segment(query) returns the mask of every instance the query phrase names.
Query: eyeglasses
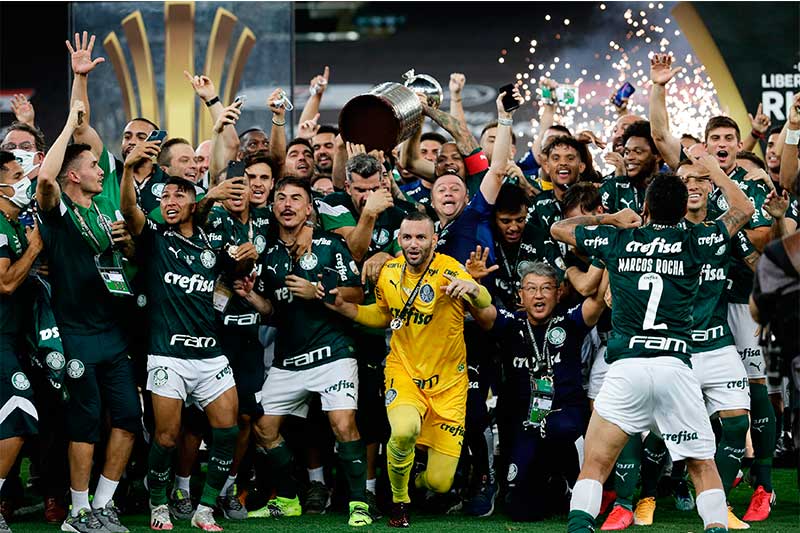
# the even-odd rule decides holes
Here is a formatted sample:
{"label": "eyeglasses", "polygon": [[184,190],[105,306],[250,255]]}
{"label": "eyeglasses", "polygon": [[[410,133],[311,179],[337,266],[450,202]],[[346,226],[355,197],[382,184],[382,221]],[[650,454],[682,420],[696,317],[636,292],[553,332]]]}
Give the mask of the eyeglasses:
{"label": "eyeglasses", "polygon": [[548,284],[543,286],[527,285],[524,286],[520,289],[531,294],[535,294],[540,291],[542,295],[552,294],[557,288],[553,285]]}
{"label": "eyeglasses", "polygon": [[4,151],[12,151],[18,149],[25,151],[36,151],[36,147],[34,143],[28,142],[27,141],[21,143],[18,145],[14,143],[8,143],[0,145],[0,149]]}

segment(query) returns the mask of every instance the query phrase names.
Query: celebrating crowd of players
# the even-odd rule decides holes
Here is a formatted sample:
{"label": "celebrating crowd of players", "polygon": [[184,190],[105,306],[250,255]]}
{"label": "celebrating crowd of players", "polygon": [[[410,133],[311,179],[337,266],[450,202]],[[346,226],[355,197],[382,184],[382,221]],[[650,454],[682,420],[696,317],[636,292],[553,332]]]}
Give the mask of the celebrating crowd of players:
{"label": "celebrating crowd of players", "polygon": [[[27,455],[50,522],[72,532],[127,532],[120,509],[132,510],[136,483],[144,481],[152,530],[170,530],[178,519],[207,531],[221,531],[214,512],[232,521],[325,512],[334,498],[346,505],[350,526],[367,526],[387,511],[391,527],[409,527],[409,508],[489,516],[500,493],[513,520],[533,521],[568,512],[568,531],[594,531],[596,517],[610,509],[603,531],[652,524],[660,479],[668,476],[679,509],[697,509],[707,532],[748,528],[747,521],[766,521],[776,497],[770,477],[783,396],[769,383],[751,296],[756,266],[776,238],[789,251],[797,235],[797,145],[800,138],[800,96],[796,96],[786,126],[772,130],[759,109],[746,136],[728,116],[710,118],[702,139],[671,134],[664,94],[676,71],[668,55],[656,54],[651,61],[650,120],[627,113],[623,103],[604,159],[616,172],[602,177],[587,145],[607,145],[589,132],[574,132],[556,123],[557,101],[541,99],[542,125],[530,151],[517,159],[512,114],[497,97],[497,118],[475,139],[465,123],[461,99],[465,76],[451,75],[449,113],[423,103],[424,115],[453,138],[420,130],[391,153],[366,150],[316,121],[330,71],[315,78],[294,139],[286,139],[286,107],[279,89],[269,96],[270,131],[239,125],[242,100],[225,107],[208,77],[185,74],[214,121],[213,138],[194,148],[188,140],[170,137],[146,117],[130,120],[122,134],[119,160],[91,126],[87,79],[103,59],[91,57],[95,38],[84,34],[67,43],[74,79],[64,131],[46,148],[30,102],[15,96],[16,122],[6,129],[0,147],[0,495],[3,503],[0,532],[6,532],[20,494],[19,461]],[[741,520],[726,501],[748,464],[753,497]],[[192,479],[205,442],[208,472]],[[751,151],[760,139],[766,141],[766,163]],[[387,502],[380,498],[380,472],[388,479]]]}

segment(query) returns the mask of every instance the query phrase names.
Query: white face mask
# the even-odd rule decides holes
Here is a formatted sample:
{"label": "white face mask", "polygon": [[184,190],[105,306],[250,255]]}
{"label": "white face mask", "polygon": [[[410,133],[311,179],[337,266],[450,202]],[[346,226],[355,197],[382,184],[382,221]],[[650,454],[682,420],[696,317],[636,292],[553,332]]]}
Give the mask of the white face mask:
{"label": "white face mask", "polygon": [[38,152],[31,152],[24,150],[19,149],[15,149],[11,151],[21,166],[25,176],[28,176],[30,172],[40,166],[38,164],[34,164],[34,159]]}
{"label": "white face mask", "polygon": [[26,177],[13,184],[0,184],[0,188],[13,189],[13,194],[10,196],[0,192],[0,196],[1,196],[7,199],[19,208],[24,209],[32,202],[32,193],[31,180]]}

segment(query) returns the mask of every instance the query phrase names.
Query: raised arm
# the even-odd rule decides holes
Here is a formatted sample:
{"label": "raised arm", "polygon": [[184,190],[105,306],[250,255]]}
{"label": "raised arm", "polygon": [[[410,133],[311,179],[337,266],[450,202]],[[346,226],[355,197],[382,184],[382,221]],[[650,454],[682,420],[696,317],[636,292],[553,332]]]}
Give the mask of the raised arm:
{"label": "raised arm", "polygon": [[782,133],[783,140],[781,154],[780,179],[780,183],[783,188],[791,191],[795,190],[800,164],[798,160],[798,143],[800,143],[800,90],[794,96],[793,102],[790,107],[788,120]]}
{"label": "raised arm", "polygon": [[602,274],[601,281],[597,289],[593,295],[585,299],[581,308],[583,320],[587,326],[594,326],[599,320],[603,312],[607,306],[605,300],[605,294],[609,284],[609,278],[606,270],[601,270]]}
{"label": "raised arm", "polygon": [[425,114],[432,119],[450,134],[453,138],[459,151],[463,156],[467,156],[473,153],[480,146],[464,123],[463,125],[456,117],[438,109],[433,108],[423,103],[423,110]]}
{"label": "raised arm", "polygon": [[311,120],[319,111],[322,97],[328,85],[330,70],[329,66],[325,66],[323,74],[315,76],[311,81],[309,87],[310,96],[304,107],[298,122],[301,124],[307,120]]}
{"label": "raised arm", "polygon": [[95,34],[88,38],[88,34],[85,30],[82,35],[74,34],[75,47],[69,41],[65,41],[71,56],[71,67],[74,76],[70,101],[83,101],[84,109],[83,121],[73,133],[75,142],[89,144],[95,156],[100,157],[103,147],[103,143],[99,135],[90,124],[90,108],[88,96],[88,74],[99,64],[106,60],[102,57],[91,59],[95,38]]}
{"label": "raised arm", "polygon": [[235,136],[235,125],[241,114],[241,110],[242,102],[235,102],[221,111],[212,129],[211,150],[209,164],[209,185],[213,187],[219,183],[221,174],[227,167],[228,161],[236,159],[238,148],[232,151],[230,147],[225,140],[225,130],[233,131]]}
{"label": "raised arm", "polygon": [[64,128],[50,148],[43,161],[38,176],[36,194],[37,202],[42,210],[47,211],[56,207],[60,203],[61,189],[57,180],[63,161],[66,149],[73,133],[78,126],[85,108],[82,101],[78,100],[73,102]]}
{"label": "raised arm", "polygon": [[579,294],[586,297],[596,294],[604,273],[605,269],[590,264],[588,272],[583,272],[577,267],[569,267],[565,272],[566,278]]}
{"label": "raised arm", "polygon": [[668,54],[655,54],[651,59],[650,78],[652,82],[649,99],[650,109],[649,117],[651,126],[651,133],[659,153],[670,168],[675,169],[679,163],[681,150],[680,139],[671,134],[669,124],[669,118],[666,105],[666,84],[683,68],[679,67],[672,68],[672,57]]}
{"label": "raised arm", "polygon": [[450,114],[458,119],[462,125],[467,126],[466,118],[464,113],[462,92],[465,85],[465,75],[461,73],[451,73],[449,82],[450,100]]}
{"label": "raised arm", "polygon": [[[215,87],[211,79],[204,75],[191,75],[188,71],[184,71],[184,75],[208,110],[212,119],[212,123],[216,123],[224,112],[225,108],[220,100]],[[219,141],[227,153],[237,154],[239,148],[239,139],[234,127],[223,129]],[[209,102],[214,102],[210,105],[209,106]]]}
{"label": "raised arm", "polygon": [[584,216],[573,217],[556,222],[551,226],[550,231],[553,238],[559,241],[575,246],[576,242],[575,229],[580,226],[611,225],[621,229],[639,227],[642,222],[641,218],[633,209],[626,208],[613,214],[588,215]]}
{"label": "raised arm", "polygon": [[[505,91],[496,97],[496,104],[498,116],[498,123],[491,166],[481,182],[480,190],[486,200],[490,205],[494,204],[506,175],[506,171],[511,154],[511,138],[513,123],[513,111],[509,112],[505,111],[502,101]],[[521,105],[524,101],[516,85],[513,90],[513,96]]]}
{"label": "raised arm", "polygon": [[763,113],[763,108],[762,104],[759,104],[755,117],[748,113],[748,116],[751,123],[751,131],[749,135],[745,136],[742,140],[743,146],[742,151],[753,151],[757,144],[757,140],[766,140],[766,134],[771,125],[771,121],[767,115]]}
{"label": "raised arm", "polygon": [[400,165],[405,169],[420,177],[429,181],[433,180],[435,176],[435,164],[421,157],[420,152],[420,141],[422,133],[422,123],[419,128],[413,133],[411,137],[402,143],[400,150]]}
{"label": "raised arm", "polygon": [[32,127],[35,127],[35,110],[31,102],[22,94],[16,94],[11,98],[10,105],[17,121],[21,123],[26,124]]}
{"label": "raised arm", "polygon": [[37,224],[27,236],[28,242],[28,246],[19,259],[12,263],[9,258],[0,258],[0,295],[5,296],[12,295],[26,279],[36,259],[44,247]]}
{"label": "raised arm", "polygon": [[[268,99],[267,105],[272,113],[271,124],[272,123],[269,140],[269,151],[270,155],[275,161],[278,167],[282,169],[285,163],[287,147],[286,131],[285,127],[286,121],[286,109],[282,106],[275,105],[280,98],[280,94],[283,89],[278,88],[272,93]],[[277,181],[278,176],[274,177]]]}
{"label": "raised arm", "polygon": [[[536,133],[532,146],[532,152],[537,163],[541,166],[546,158],[543,153],[543,148],[542,143],[546,131],[553,126],[557,101],[553,98],[541,98],[539,104],[542,110],[542,115],[539,122],[539,127]],[[549,79],[543,79],[539,85],[544,89],[549,89],[554,96],[558,83]]]}
{"label": "raised arm", "polygon": [[147,217],[137,204],[134,180],[134,169],[145,160],[157,157],[160,151],[160,141],[140,142],[130,153],[125,161],[123,173],[120,183],[120,210],[126,222],[131,235],[138,236],[143,230]]}

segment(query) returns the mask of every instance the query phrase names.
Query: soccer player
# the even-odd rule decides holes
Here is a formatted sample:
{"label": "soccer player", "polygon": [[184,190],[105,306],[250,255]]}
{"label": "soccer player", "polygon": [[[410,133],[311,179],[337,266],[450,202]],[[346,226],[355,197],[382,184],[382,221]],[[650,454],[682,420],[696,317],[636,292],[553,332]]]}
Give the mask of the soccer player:
{"label": "soccer player", "polygon": [[[33,392],[30,381],[20,366],[20,360],[24,354],[23,341],[26,335],[26,318],[32,315],[33,295],[27,277],[44,245],[37,227],[26,233],[25,228],[17,221],[20,212],[28,207],[32,200],[31,181],[25,174],[13,153],[0,150],[0,412],[0,491],[15,462],[26,436],[37,434],[38,415],[33,399]],[[53,351],[46,359],[47,365],[55,370],[63,369],[65,363],[63,354]],[[4,518],[0,514],[0,532],[11,532]]]}
{"label": "soccer player", "polygon": [[[183,402],[196,403],[205,411],[212,429],[208,473],[200,502],[191,519],[192,526],[208,531],[221,531],[213,516],[213,508],[228,476],[236,445],[238,400],[231,368],[221,349],[216,330],[213,296],[216,278],[223,272],[231,272],[234,277],[250,274],[257,256],[254,245],[249,242],[224,248],[222,242],[211,242],[207,233],[195,224],[195,184],[179,177],[171,177],[165,182],[161,197],[161,215],[167,224],[157,224],[147,218],[137,205],[133,173],[141,161],[157,155],[159,141],[141,142],[127,157],[121,183],[121,210],[135,239],[150,312],[147,389],[151,391],[155,428],[148,461],[148,483],[151,511],[150,527],[154,530],[169,530],[173,528],[169,513],[166,490],[170,475],[173,453],[180,430]],[[230,199],[225,181],[206,195],[209,201]],[[236,190],[240,199],[247,191],[241,184]]]}
{"label": "soccer player", "polygon": [[[65,128],[50,149],[39,173],[36,193],[42,238],[49,262],[49,278],[52,288],[52,307],[65,351],[67,374],[66,385],[70,395],[66,413],[69,438],[70,487],[72,499],[71,511],[61,529],[82,532],[109,530],[122,533],[128,530],[119,522],[113,496],[133,447],[135,435],[141,428],[141,414],[129,352],[129,343],[122,326],[127,295],[131,294],[129,284],[116,282],[111,278],[121,276],[126,263],[119,247],[121,222],[111,222],[106,213],[115,211],[99,195],[103,189],[104,174],[88,144],[66,145],[82,118],[83,102],[73,103]],[[95,443],[100,440],[104,424],[103,409],[110,411],[111,430],[106,449],[105,463],[91,505],[88,491]]]}
{"label": "soccer player", "polygon": [[508,509],[512,519],[518,521],[542,520],[566,507],[570,487],[574,485],[579,465],[576,441],[582,436],[586,423],[587,401],[582,382],[581,346],[591,327],[595,325],[606,307],[604,299],[608,281],[600,285],[594,295],[571,309],[556,309],[559,298],[559,274],[555,267],[535,260],[522,268],[519,295],[525,311],[516,313],[500,310],[492,321],[481,321],[481,327],[491,328],[491,334],[500,340],[509,387],[507,392],[510,402],[503,402],[514,422],[510,437],[512,450],[507,478],[509,485]]}
{"label": "soccer player", "polygon": [[350,501],[349,526],[364,526],[373,523],[365,499],[366,475],[366,450],[357,428],[355,418],[358,399],[358,372],[352,338],[345,333],[347,322],[324,306],[320,300],[324,293],[319,278],[327,272],[335,275],[341,296],[359,302],[363,297],[357,268],[345,245],[337,235],[315,230],[310,251],[295,260],[287,243],[294,242],[309,220],[313,207],[310,186],[305,178],[287,177],[276,184],[274,207],[278,241],[271,243],[261,258],[261,285],[253,292],[251,284],[239,284],[236,289],[263,317],[271,317],[277,330],[274,363],[262,388],[261,399],[264,414],[255,425],[259,474],[276,480],[277,494],[264,508],[251,512],[250,517],[299,516],[302,511],[292,470],[292,454],[279,431],[286,416],[306,417],[310,397],[317,392],[338,442],[339,459],[348,481]]}
{"label": "soccer player", "polygon": [[389,523],[391,527],[408,527],[408,484],[416,445],[428,447],[427,469],[414,480],[416,486],[440,493],[448,492],[452,484],[463,441],[467,390],[466,351],[463,338],[463,322],[466,310],[479,314],[491,306],[489,291],[474,282],[459,263],[445,255],[435,253],[436,241],[433,222],[427,215],[415,212],[406,216],[400,226],[399,241],[404,256],[390,261],[383,267],[375,290],[376,304],[360,306],[344,301],[339,295],[331,308],[365,326],[380,328],[391,326],[393,333],[385,368],[386,384],[385,399],[392,434],[387,445],[387,461],[394,502]]}
{"label": "soccer player", "polygon": [[628,207],[641,214],[646,189],[653,176],[657,173],[662,163],[661,159],[650,132],[650,123],[646,121],[638,121],[629,125],[625,130],[622,136],[624,152],[625,175],[613,177],[604,181],[600,188],[601,199],[605,212],[612,213]]}
{"label": "soccer player", "polygon": [[702,265],[747,222],[754,209],[749,201],[725,174],[712,174],[716,185],[724,190],[731,207],[713,223],[699,224],[685,231],[677,226],[685,215],[688,195],[685,185],[675,175],[660,175],[651,182],[645,197],[645,226],[632,210],[626,209],[615,214],[572,218],[556,223],[551,229],[554,238],[575,246],[578,252],[599,257],[606,262],[615,304],[612,310],[614,334],[609,340],[607,355],[610,367],[594,405],[594,411],[587,431],[584,464],[574,489],[570,509],[568,531],[593,531],[601,500],[602,484],[610,472],[618,454],[630,436],[657,427],[663,436],[673,460],[685,459],[697,492],[697,508],[707,531],[727,531],[727,514],[724,491],[713,459],[715,450],[714,439],[697,380],[689,367],[693,303],[697,294]]}

